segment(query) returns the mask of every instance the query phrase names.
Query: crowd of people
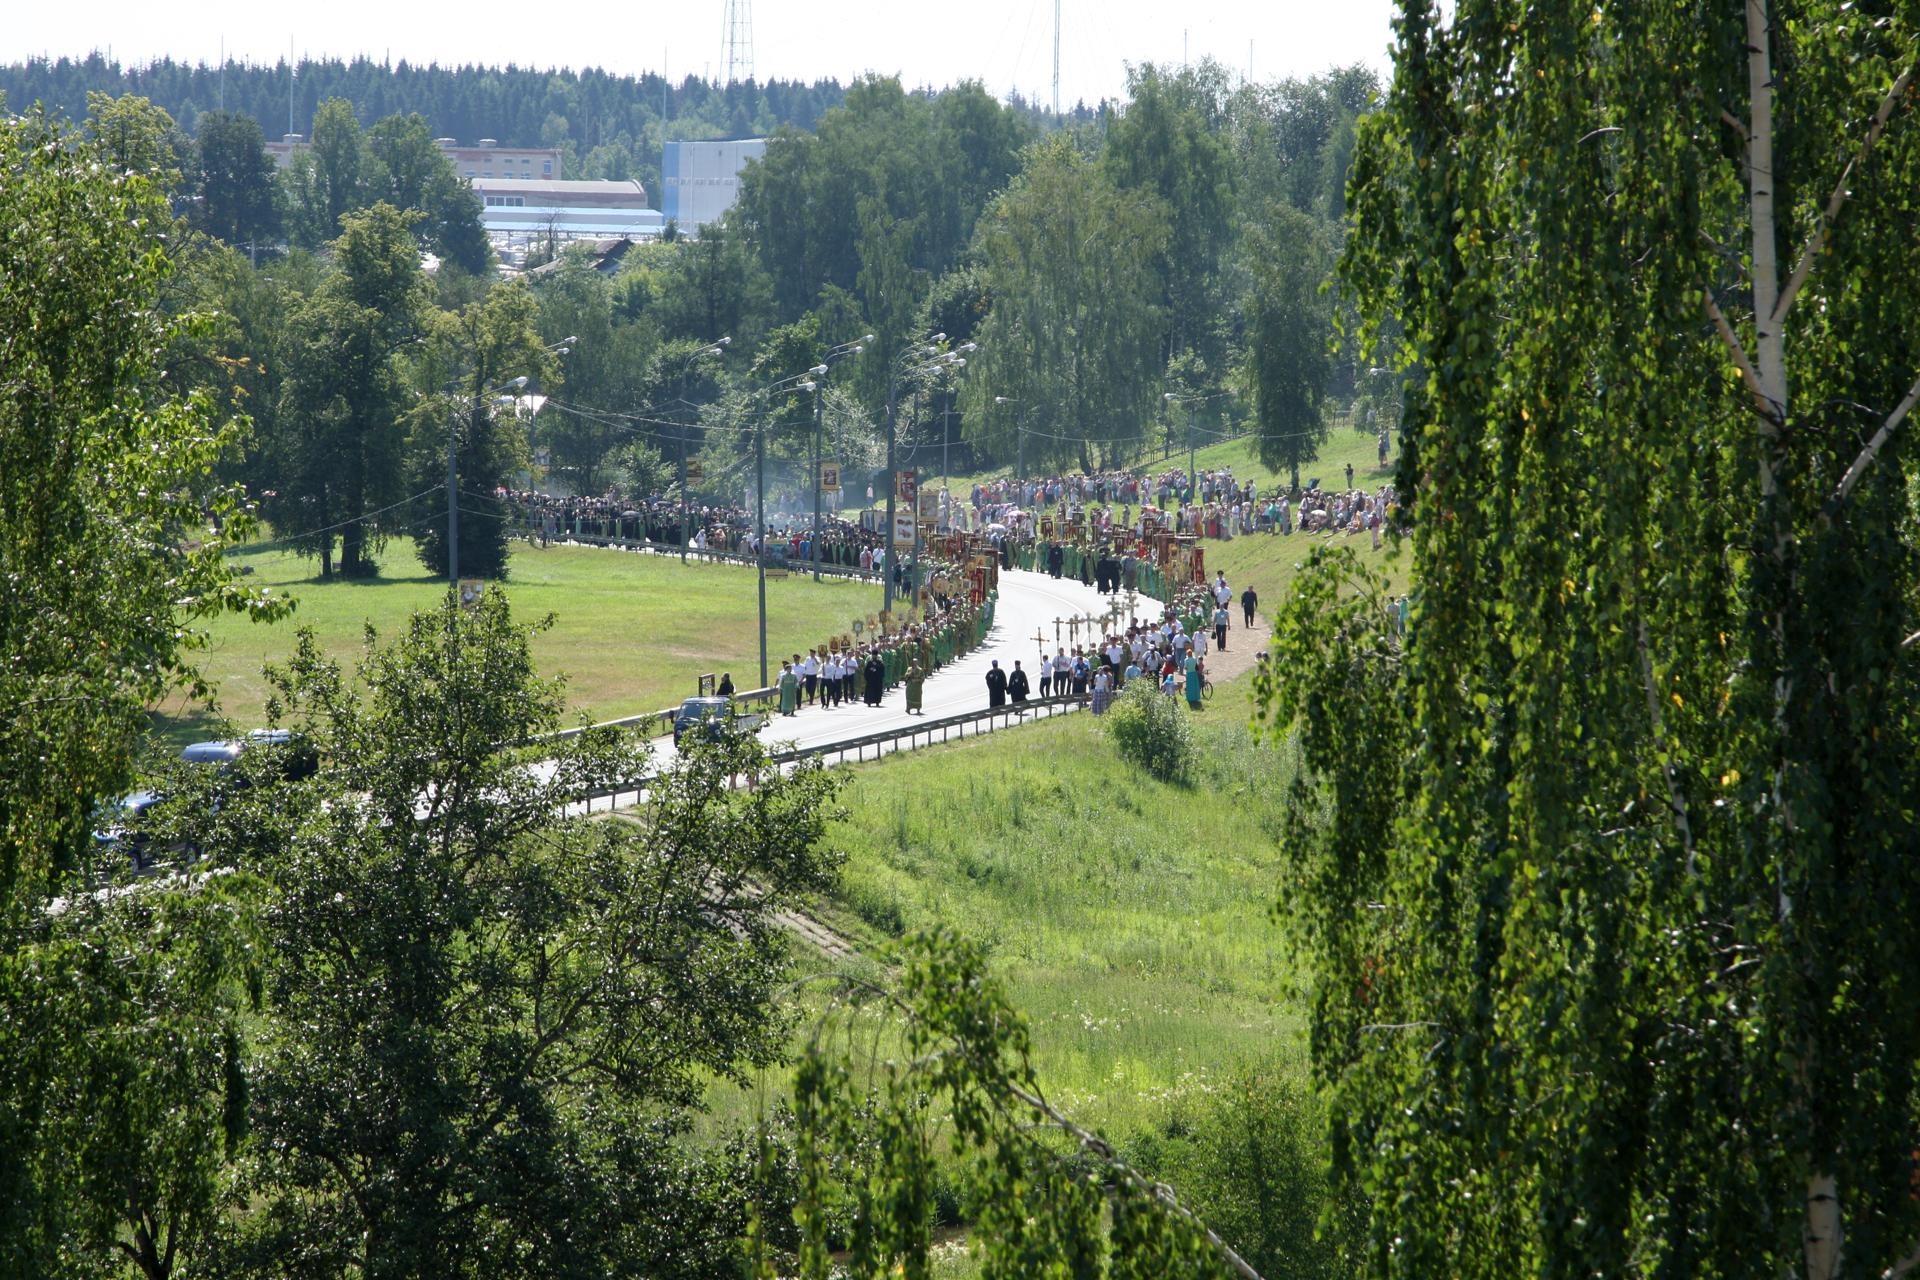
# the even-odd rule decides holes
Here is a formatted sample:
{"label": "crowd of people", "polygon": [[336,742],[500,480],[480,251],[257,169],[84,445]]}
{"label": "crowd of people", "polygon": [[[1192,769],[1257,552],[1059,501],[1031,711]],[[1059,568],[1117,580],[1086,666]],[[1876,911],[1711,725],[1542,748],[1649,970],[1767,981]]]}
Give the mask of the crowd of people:
{"label": "crowd of people", "polygon": [[1230,468],[1198,472],[1190,485],[1186,472],[1174,469],[1157,475],[1116,472],[987,482],[974,486],[970,494],[979,524],[995,542],[1036,538],[1047,512],[1065,509],[1076,514],[1094,541],[1140,540],[1159,530],[1220,540],[1253,534],[1370,534],[1376,549],[1397,496],[1390,484],[1371,490],[1354,487],[1352,466],[1345,467],[1346,488],[1328,491],[1315,482],[1299,493],[1280,488],[1261,494],[1253,480],[1237,480]]}
{"label": "crowd of people", "polygon": [[[686,545],[693,550],[752,555],[756,549],[754,514],[744,507],[692,503],[683,511],[677,499],[630,499],[611,494],[598,497],[560,496],[531,491],[501,491],[496,495],[514,509],[527,536],[543,545],[580,537],[679,548],[685,519]],[[823,516],[820,525],[820,564],[873,571],[881,571],[887,557],[880,533],[835,516]],[[813,562],[814,523],[811,513],[783,513],[768,519],[767,545],[794,564]]]}
{"label": "crowd of people", "polygon": [[[854,645],[832,640],[783,661],[775,684],[780,715],[793,716],[803,707],[881,706],[888,688],[904,684],[907,713],[923,714],[924,682],[932,673],[981,643],[992,626],[995,598],[991,595],[979,604],[956,596],[930,600],[924,620],[898,631],[886,632]],[[730,679],[719,691],[731,695]]]}

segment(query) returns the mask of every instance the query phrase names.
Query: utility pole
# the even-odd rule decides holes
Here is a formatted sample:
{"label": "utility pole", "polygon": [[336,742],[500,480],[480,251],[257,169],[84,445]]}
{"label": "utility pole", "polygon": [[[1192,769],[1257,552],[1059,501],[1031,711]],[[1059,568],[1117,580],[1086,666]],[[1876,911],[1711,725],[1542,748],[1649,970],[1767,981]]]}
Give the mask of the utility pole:
{"label": "utility pole", "polygon": [[[458,566],[457,444],[459,433],[459,418],[457,412],[448,435],[446,488],[447,492],[447,558],[449,587],[457,596],[459,576]],[[476,392],[474,412],[478,412],[478,396]]]}
{"label": "utility pole", "polygon": [[942,495],[947,494],[949,482],[949,472],[948,468],[952,407],[952,399],[950,394],[947,408],[943,414],[942,463]]}
{"label": "utility pole", "polygon": [[683,422],[676,433],[678,442],[681,521],[680,557],[684,566],[688,559],[689,525],[688,473],[686,460],[687,427]]}
{"label": "utility pole", "polygon": [[757,426],[755,440],[757,524],[755,546],[758,586],[760,688],[768,688],[768,672],[766,619],[765,534],[766,536],[764,450],[765,422],[763,418]]}
{"label": "utility pole", "polygon": [[1197,475],[1195,461],[1194,402],[1189,399],[1188,406],[1189,479],[1189,491],[1192,495],[1197,492]]}
{"label": "utility pole", "polygon": [[818,379],[813,390],[815,427],[812,464],[813,476],[813,526],[809,549],[813,580],[817,583],[820,579],[819,567],[822,526],[822,502],[821,479],[823,423],[822,392]]}
{"label": "utility pole", "polygon": [[1060,113],[1060,58],[1061,36],[1061,0],[1055,0],[1052,96],[1052,109],[1057,121]]}
{"label": "utility pole", "polygon": [[893,599],[894,565],[893,537],[897,483],[895,467],[896,420],[899,374],[898,364],[889,382],[889,392],[887,412],[886,459],[886,519],[883,537],[883,614],[891,611]]}

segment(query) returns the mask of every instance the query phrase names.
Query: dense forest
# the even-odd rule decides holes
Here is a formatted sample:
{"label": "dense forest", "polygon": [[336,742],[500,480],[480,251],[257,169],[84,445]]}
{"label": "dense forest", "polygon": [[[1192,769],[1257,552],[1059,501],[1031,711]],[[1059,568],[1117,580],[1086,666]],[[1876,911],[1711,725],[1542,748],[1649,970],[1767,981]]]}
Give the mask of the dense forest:
{"label": "dense forest", "polygon": [[[810,131],[824,113],[844,101],[845,88],[835,80],[717,83],[691,75],[672,83],[659,74],[617,75],[593,67],[582,70],[376,62],[367,58],[282,61],[267,67],[229,60],[224,67],[163,59],[141,66],[126,66],[95,53],[84,58],[34,59],[0,66],[0,95],[17,110],[38,103],[73,120],[86,116],[89,93],[144,96],[193,134],[202,113],[221,110],[253,118],[269,140],[288,132],[310,134],[319,106],[331,98],[351,101],[363,126],[393,115],[421,115],[435,136],[453,137],[468,146],[487,136],[510,146],[553,146],[563,151],[565,173],[572,178],[640,179],[650,191],[658,188],[662,140],[764,136],[784,125]],[[1084,123],[1094,112],[1082,104],[1063,119]],[[1035,106],[1021,112],[1037,124],[1050,118]]]}
{"label": "dense forest", "polygon": [[[1398,396],[1330,346],[1340,297],[1328,287],[1343,228],[1348,157],[1379,86],[1363,68],[1258,86],[1209,64],[1134,70],[1127,101],[1053,128],[971,84],[923,94],[885,77],[859,80],[807,126],[780,123],[722,222],[634,248],[608,273],[577,248],[514,280],[500,279],[472,195],[431,140],[442,126],[418,111],[373,118],[367,104],[330,96],[312,113],[310,145],[276,171],[257,121],[241,111],[200,110],[191,129],[157,100],[93,91],[80,126],[126,168],[151,176],[194,237],[177,256],[176,305],[218,316],[216,354],[189,364],[191,383],[246,414],[251,428],[221,463],[281,531],[329,530],[300,544],[329,572],[370,573],[388,533],[417,525],[404,477],[428,471],[444,394],[477,364],[453,333],[482,315],[528,329],[520,368],[546,405],[529,432],[511,429],[472,459],[474,489],[531,483],[574,493],[672,496],[682,449],[700,461],[697,499],[736,503],[746,495],[750,433],[765,429],[774,503],[798,501],[814,436],[808,398],[763,390],[869,334],[874,338],[826,379],[821,408],[827,447],[860,489],[884,490],[889,422],[899,467],[1047,471],[1132,465],[1232,433],[1252,432],[1269,465],[1298,472],[1330,430],[1332,406],[1357,405],[1361,424],[1391,424]],[[394,253],[410,240],[420,261],[370,274],[358,251]],[[479,571],[505,565],[497,527],[489,549],[464,544],[460,563]],[[148,87],[204,90],[184,68]],[[652,110],[639,88],[625,110]],[[724,336],[723,358],[697,357]],[[571,141],[563,120],[545,136]],[[374,101],[401,102],[392,83]],[[578,100],[553,101],[584,119]]]}

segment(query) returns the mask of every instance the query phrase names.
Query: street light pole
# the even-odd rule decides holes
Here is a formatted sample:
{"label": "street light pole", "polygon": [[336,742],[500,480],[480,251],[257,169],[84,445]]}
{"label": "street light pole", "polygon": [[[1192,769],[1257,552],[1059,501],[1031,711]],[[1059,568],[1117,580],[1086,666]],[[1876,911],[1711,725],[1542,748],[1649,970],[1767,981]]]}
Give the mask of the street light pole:
{"label": "street light pole", "polygon": [[822,509],[821,470],[823,425],[822,392],[817,384],[813,392],[814,408],[814,433],[812,467],[814,509],[812,535],[809,549],[813,580],[817,583],[820,579],[819,566],[822,525]]}
{"label": "street light pole", "polygon": [[[458,598],[458,532],[457,443],[459,435],[459,417],[456,413],[448,435],[446,487],[447,491],[447,559],[449,588]],[[477,395],[473,412],[478,413]]]}
{"label": "street light pole", "polygon": [[1194,431],[1195,419],[1194,402],[1190,399],[1188,403],[1189,483],[1189,495],[1197,494],[1197,474],[1195,454],[1195,438]]}
{"label": "street light pole", "polygon": [[766,533],[764,453],[765,421],[763,417],[755,432],[757,524],[755,546],[758,586],[758,609],[760,688],[768,688],[768,667],[766,617],[765,538]]}
{"label": "street light pole", "polygon": [[875,340],[871,333],[855,341],[838,345],[830,349],[824,362],[812,368],[815,424],[813,456],[813,482],[814,516],[809,558],[811,563],[813,581],[819,582],[820,545],[822,532],[822,505],[821,470],[823,451],[823,428],[822,383],[832,362],[837,359],[860,354],[864,349],[864,345]]}

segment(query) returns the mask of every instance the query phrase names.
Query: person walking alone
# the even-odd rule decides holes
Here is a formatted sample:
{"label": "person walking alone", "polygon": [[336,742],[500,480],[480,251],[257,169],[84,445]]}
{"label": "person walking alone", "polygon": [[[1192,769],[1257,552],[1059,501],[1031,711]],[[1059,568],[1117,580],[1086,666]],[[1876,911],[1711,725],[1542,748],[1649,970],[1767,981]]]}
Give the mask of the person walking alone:
{"label": "person walking alone", "polygon": [[923,714],[922,706],[925,670],[916,659],[909,666],[904,677],[906,709],[909,714]]}
{"label": "person walking alone", "polygon": [[800,688],[800,680],[789,662],[783,661],[782,670],[777,682],[779,693],[779,702],[780,714],[790,717],[796,713]]}
{"label": "person walking alone", "polygon": [[1243,609],[1244,619],[1243,626],[1249,628],[1253,625],[1258,600],[1257,593],[1250,584],[1241,594],[1240,601]]}

